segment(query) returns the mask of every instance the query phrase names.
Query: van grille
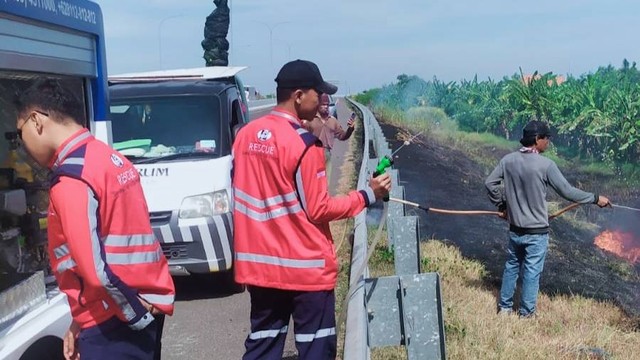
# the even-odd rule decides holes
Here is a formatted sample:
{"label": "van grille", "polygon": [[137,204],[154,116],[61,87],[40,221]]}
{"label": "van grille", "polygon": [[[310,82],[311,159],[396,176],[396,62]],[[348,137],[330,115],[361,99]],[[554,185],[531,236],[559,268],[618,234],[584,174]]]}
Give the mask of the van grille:
{"label": "van grille", "polygon": [[150,221],[152,225],[161,225],[169,223],[171,216],[172,212],[170,211],[164,211],[162,212],[152,212],[149,214],[150,218]]}

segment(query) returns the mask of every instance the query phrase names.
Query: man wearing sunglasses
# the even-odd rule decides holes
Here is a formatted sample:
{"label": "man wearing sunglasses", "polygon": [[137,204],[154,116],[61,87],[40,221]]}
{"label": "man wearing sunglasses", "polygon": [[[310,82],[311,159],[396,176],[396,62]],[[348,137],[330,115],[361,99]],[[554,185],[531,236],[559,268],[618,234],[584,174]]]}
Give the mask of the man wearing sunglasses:
{"label": "man wearing sunglasses", "polygon": [[29,88],[17,96],[15,103],[17,115],[16,130],[28,153],[38,164],[52,171],[48,219],[48,250],[51,267],[61,290],[67,295],[73,320],[63,342],[65,359],[75,359],[80,355],[82,359],[159,359],[164,314],[172,315],[175,291],[166,260],[151,229],[147,207],[137,171],[128,160],[103,143],[95,139],[84,126],[83,106],[73,93],[61,85],[59,81],[45,78],[38,80]]}
{"label": "man wearing sunglasses", "polygon": [[498,207],[510,224],[508,251],[508,257],[504,269],[498,309],[498,314],[511,314],[513,310],[513,297],[520,270],[523,276],[521,297],[518,313],[521,318],[528,318],[535,315],[539,281],[543,268],[549,241],[549,225],[546,199],[548,186],[553,188],[556,193],[567,200],[577,203],[586,204],[593,203],[602,208],[610,204],[606,197],[580,190],[570,185],[553,161],[541,155],[549,147],[551,135],[549,126],[544,122],[532,119],[523,129],[522,146],[519,150],[511,153],[502,158],[498,165],[485,181],[491,202]]}

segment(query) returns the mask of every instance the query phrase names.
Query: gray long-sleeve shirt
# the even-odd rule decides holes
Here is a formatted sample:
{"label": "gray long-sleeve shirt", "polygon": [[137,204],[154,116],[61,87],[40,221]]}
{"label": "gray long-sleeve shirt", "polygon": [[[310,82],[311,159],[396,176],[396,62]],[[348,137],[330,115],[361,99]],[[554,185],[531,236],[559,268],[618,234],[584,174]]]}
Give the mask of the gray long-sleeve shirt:
{"label": "gray long-sleeve shirt", "polygon": [[559,195],[570,201],[580,203],[594,203],[596,195],[578,189],[570,185],[553,161],[536,153],[516,151],[503,157],[497,166],[485,181],[490,200],[495,206],[502,207],[506,205],[510,225],[523,229],[543,229],[549,227],[547,205],[546,201],[547,187],[551,186]]}

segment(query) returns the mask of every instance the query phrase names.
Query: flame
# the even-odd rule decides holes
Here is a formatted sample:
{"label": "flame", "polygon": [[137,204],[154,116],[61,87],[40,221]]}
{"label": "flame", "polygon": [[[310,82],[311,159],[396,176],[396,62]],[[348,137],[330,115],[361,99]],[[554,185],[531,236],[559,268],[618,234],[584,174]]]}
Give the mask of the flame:
{"label": "flame", "polygon": [[636,240],[632,233],[612,230],[605,230],[595,238],[595,245],[604,250],[613,253],[634,263],[638,263],[640,260],[640,241]]}

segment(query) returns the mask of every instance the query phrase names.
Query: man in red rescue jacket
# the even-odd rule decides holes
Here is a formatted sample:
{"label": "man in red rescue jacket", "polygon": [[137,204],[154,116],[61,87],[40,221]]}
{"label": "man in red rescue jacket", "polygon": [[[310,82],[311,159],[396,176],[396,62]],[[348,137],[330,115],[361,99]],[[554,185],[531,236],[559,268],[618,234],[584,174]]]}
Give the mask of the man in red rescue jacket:
{"label": "man in red rescue jacket", "polygon": [[151,229],[148,211],[137,171],[127,159],[93,137],[84,126],[84,107],[71,91],[53,79],[40,79],[16,98],[17,133],[31,157],[38,163],[51,169],[51,183],[48,222],[48,246],[51,268],[62,291],[67,295],[73,319],[64,341],[64,354],[67,359],[74,359],[81,355],[81,359],[159,359],[164,314],[172,315],[175,291],[166,260]]}
{"label": "man in red rescue jacket", "polygon": [[329,222],[354,216],[389,192],[391,185],[388,175],[370,179],[370,186],[343,196],[331,197],[328,192],[323,146],[317,138],[302,127],[300,119],[313,118],[319,107],[319,98],[322,93],[334,94],[338,89],[323,80],[318,68],[313,62],[297,60],[285,64],[277,75],[277,105],[270,114],[252,121],[239,131],[233,146],[233,157],[235,275],[237,283],[247,284],[251,297],[251,332],[245,342],[246,352],[243,359],[281,359],[290,317],[293,316],[296,345],[300,359],[332,359],[336,357],[335,308],[335,287],[338,267]]}

